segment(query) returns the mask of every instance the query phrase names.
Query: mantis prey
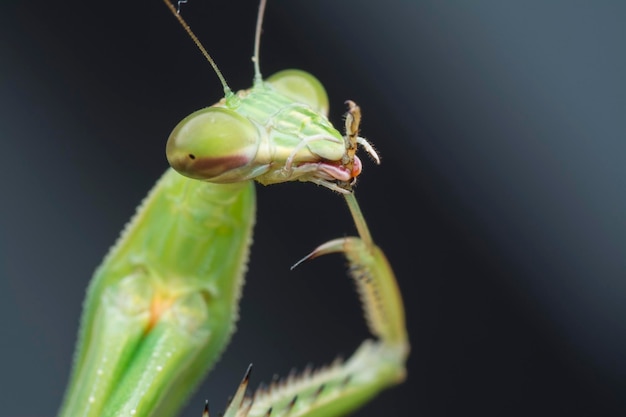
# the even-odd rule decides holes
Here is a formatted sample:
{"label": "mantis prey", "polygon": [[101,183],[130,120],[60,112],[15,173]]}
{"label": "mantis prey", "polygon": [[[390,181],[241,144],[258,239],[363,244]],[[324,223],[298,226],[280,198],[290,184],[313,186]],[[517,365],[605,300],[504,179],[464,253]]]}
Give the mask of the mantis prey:
{"label": "mantis prey", "polygon": [[225,97],[214,105],[191,114],[177,125],[167,141],[166,156],[173,169],[168,169],[152,189],[93,276],[86,298],[73,371],[60,413],[61,417],[154,416],[174,416],[223,350],[233,333],[255,215],[254,179],[264,185],[294,180],[313,182],[344,195],[361,236],[333,240],[318,247],[304,260],[335,252],[345,253],[360,294],[369,327],[377,340],[366,340],[348,361],[277,383],[246,398],[247,374],[226,411],[226,416],[338,416],[357,408],[386,387],[403,381],[409,348],[401,297],[392,271],[382,251],[373,242],[351,188],[361,170],[361,162],[355,154],[359,143],[377,160],[376,152],[358,133],[360,109],[349,101],[344,137],[327,121],[328,98],[320,82],[308,73],[295,70],[282,71],[263,81],[259,67],[259,42],[266,0],[260,2],[254,50],[254,87],[233,94],[214,62],[169,1],[164,1],[212,65],[224,88]]}

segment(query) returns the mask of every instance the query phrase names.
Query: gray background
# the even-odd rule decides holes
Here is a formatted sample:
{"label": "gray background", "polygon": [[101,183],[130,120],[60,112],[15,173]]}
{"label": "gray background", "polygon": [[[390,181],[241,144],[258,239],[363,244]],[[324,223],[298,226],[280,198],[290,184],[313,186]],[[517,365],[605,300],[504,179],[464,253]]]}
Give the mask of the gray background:
{"label": "gray background", "polygon": [[[375,238],[394,265],[405,300],[413,348],[407,383],[384,393],[357,416],[551,416],[626,415],[626,358],[626,169],[625,2],[613,1],[440,2],[436,1],[270,1],[260,57],[264,75],[290,66],[313,72],[329,90],[332,120],[340,125],[344,99],[353,99],[364,108],[363,134],[379,148],[384,163],[379,168],[367,162],[357,193]],[[0,207],[0,416],[54,416],[67,379],[83,293],[92,272],[136,206],[167,165],[163,146],[173,126],[186,115],[221,98],[221,88],[206,62],[160,2],[30,1],[3,2],[0,18],[0,135],[2,147]],[[258,188],[258,219],[238,332],[228,351],[182,415],[198,416],[206,397],[219,412],[249,362],[255,362],[253,384],[303,365],[328,363],[338,351],[346,357],[367,334],[356,299],[339,257],[316,260],[290,273],[288,267],[318,243],[354,232],[341,198],[307,183]],[[256,1],[191,1],[182,10],[234,89],[249,87]]]}

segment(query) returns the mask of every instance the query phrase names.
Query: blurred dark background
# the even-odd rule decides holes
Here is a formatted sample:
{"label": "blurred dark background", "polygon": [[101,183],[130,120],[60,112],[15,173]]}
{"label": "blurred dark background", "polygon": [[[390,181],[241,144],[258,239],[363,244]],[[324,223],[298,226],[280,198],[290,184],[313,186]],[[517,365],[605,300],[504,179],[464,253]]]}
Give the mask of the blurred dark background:
{"label": "blurred dark background", "polygon": [[[626,416],[626,169],[624,165],[626,130],[626,3],[619,1],[440,2],[436,1],[269,0],[260,64],[265,75],[291,66],[313,72],[329,90],[332,122],[341,126],[345,99],[354,99],[364,110],[362,133],[376,145],[384,161],[379,168],[368,161],[356,192],[376,240],[389,256],[403,292],[413,348],[407,383],[383,393],[357,416]],[[163,148],[170,131],[182,117],[221,98],[221,87],[205,60],[160,2],[17,1],[3,2],[0,14],[0,138],[2,145],[0,221],[0,414],[14,417],[55,416],[68,377],[82,300],[89,277],[139,203],[167,165]],[[253,384],[311,363],[318,365],[351,353],[367,334],[355,294],[340,256],[321,258],[289,272],[289,266],[319,243],[355,232],[341,198],[314,185],[297,183],[258,188],[258,217],[238,331],[228,350],[182,415],[198,417],[206,397],[219,412],[250,361],[255,363]],[[251,86],[256,0],[190,1],[182,12],[215,59],[234,90]]]}

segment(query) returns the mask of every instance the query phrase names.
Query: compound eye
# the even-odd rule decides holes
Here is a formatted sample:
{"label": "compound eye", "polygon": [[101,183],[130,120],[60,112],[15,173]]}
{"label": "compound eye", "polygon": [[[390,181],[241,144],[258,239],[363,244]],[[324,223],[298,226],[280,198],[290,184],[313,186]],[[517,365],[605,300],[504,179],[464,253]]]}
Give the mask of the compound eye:
{"label": "compound eye", "polygon": [[172,132],[167,142],[166,151],[168,161],[172,167],[181,174],[195,179],[210,180],[217,177],[250,164],[255,157],[258,148],[259,136],[256,128],[253,123],[243,116],[231,110],[217,107],[210,107],[195,112],[181,121]]}
{"label": "compound eye", "polygon": [[323,86],[319,80],[312,75],[304,71],[293,69],[289,69],[278,72],[269,77],[267,81],[275,90],[297,102],[306,104],[320,113],[327,116],[329,107],[328,96]]}

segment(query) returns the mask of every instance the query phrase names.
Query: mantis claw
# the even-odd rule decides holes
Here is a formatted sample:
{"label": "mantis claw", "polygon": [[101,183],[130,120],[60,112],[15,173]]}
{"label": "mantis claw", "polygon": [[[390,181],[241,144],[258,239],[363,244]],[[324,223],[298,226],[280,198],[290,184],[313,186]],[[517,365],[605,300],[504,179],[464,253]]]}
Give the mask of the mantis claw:
{"label": "mantis claw", "polygon": [[338,238],[325,243],[321,245],[316,248],[311,252],[299,260],[289,268],[293,270],[302,263],[308,260],[314,259],[320,256],[327,254],[339,252],[344,252],[344,245],[347,238]]}

